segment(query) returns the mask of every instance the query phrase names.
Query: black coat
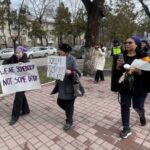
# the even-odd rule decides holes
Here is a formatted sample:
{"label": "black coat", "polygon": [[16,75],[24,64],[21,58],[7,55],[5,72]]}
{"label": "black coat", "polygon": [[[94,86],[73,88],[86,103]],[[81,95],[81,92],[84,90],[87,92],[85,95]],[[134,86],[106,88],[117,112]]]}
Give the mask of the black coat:
{"label": "black coat", "polygon": [[10,58],[3,61],[3,65],[6,64],[14,64],[19,62],[23,62],[24,63],[29,62],[29,58],[28,60],[26,53],[24,53],[22,58],[18,60],[15,54],[10,57]]}
{"label": "black coat", "polygon": [[[136,83],[135,85],[137,90],[136,91],[136,92],[140,92],[145,91],[150,92],[150,71],[142,71],[142,75],[140,76],[135,76]],[[113,77],[111,83],[111,90],[117,92],[118,90],[118,81],[121,76],[125,70],[124,71],[123,66],[121,70],[116,70],[116,62],[114,66],[113,65],[113,69],[112,71]],[[139,59],[144,57],[148,55],[147,54],[143,52],[142,51],[137,49],[136,52],[136,58]],[[123,54],[125,59],[126,59],[127,54],[125,50]]]}

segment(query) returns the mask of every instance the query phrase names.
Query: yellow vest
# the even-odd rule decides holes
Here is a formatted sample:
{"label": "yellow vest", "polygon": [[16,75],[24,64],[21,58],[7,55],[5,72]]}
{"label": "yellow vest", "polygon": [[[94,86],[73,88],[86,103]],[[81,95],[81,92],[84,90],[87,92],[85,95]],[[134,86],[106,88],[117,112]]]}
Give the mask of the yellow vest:
{"label": "yellow vest", "polygon": [[119,55],[121,52],[121,47],[119,46],[117,47],[113,47],[113,55]]}

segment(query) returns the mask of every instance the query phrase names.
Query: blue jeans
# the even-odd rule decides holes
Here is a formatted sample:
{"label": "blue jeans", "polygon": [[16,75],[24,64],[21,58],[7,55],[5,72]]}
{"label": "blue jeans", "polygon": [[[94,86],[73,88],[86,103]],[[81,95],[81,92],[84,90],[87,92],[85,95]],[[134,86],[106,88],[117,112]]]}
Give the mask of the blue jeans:
{"label": "blue jeans", "polygon": [[135,110],[139,115],[141,117],[145,115],[144,105],[147,94],[146,92],[141,93],[139,94],[135,94],[131,95],[127,93],[123,92],[120,93],[121,99],[121,111],[122,123],[124,127],[129,127],[130,123],[130,112],[131,102],[132,100],[133,107]]}

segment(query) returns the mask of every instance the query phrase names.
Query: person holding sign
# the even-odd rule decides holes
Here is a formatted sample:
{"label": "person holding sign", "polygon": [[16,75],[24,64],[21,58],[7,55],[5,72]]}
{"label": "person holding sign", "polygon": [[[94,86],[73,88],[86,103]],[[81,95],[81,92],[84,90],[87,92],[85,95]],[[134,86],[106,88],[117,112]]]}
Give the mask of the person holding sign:
{"label": "person holding sign", "polygon": [[73,120],[74,106],[75,99],[76,97],[74,96],[73,81],[74,76],[78,75],[81,76],[81,74],[77,66],[76,60],[71,54],[70,56],[70,52],[72,49],[70,45],[64,43],[59,45],[58,55],[61,56],[66,56],[66,69],[65,76],[63,81],[59,80],[56,80],[56,85],[54,93],[50,93],[52,94],[57,93],[56,88],[57,86],[58,94],[57,103],[60,107],[61,108],[65,111],[66,117],[66,122],[64,126],[64,130],[67,130],[71,128],[73,124]]}
{"label": "person holding sign", "polygon": [[[11,125],[15,124],[18,121],[20,114],[25,115],[30,113],[30,111],[27,100],[25,94],[25,92],[23,91],[19,92],[16,92],[14,101],[13,106],[12,114],[11,119],[12,120],[8,123]],[[16,49],[16,53],[9,58],[9,59],[4,61],[3,64],[10,64],[21,63],[19,64],[29,62],[28,58],[27,60],[27,55],[24,53],[26,50],[27,49],[21,46],[18,46]]]}

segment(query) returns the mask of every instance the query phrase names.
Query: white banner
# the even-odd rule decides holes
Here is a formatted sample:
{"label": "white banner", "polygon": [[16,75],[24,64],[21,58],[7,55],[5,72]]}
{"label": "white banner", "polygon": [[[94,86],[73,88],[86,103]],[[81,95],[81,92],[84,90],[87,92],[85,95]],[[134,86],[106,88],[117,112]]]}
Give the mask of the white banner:
{"label": "white banner", "polygon": [[47,76],[49,77],[63,81],[65,76],[66,66],[66,56],[49,56],[48,59],[48,65]]}
{"label": "white banner", "polygon": [[149,71],[150,71],[150,63],[140,59],[136,59],[132,62],[131,67],[134,67],[142,70]]}
{"label": "white banner", "polygon": [[30,90],[37,89],[41,88],[41,83],[40,85],[39,77],[38,73],[37,68],[34,63],[29,62],[29,63],[16,64],[2,65],[0,67],[0,79],[2,90],[4,94],[8,94],[17,92],[21,91],[25,91]]}

